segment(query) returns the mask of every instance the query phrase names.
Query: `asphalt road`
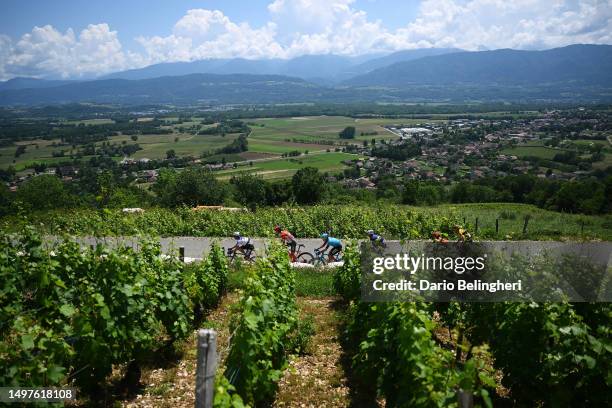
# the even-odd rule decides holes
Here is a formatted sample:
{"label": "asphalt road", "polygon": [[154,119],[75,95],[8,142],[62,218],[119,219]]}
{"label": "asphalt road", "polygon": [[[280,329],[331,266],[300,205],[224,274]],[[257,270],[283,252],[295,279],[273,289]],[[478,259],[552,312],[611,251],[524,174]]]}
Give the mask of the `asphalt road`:
{"label": "asphalt road", "polygon": [[[529,256],[534,256],[545,251],[552,256],[562,256],[566,254],[578,254],[586,257],[592,261],[601,265],[611,265],[612,243],[608,242],[569,242],[547,241],[484,241],[484,250],[497,250],[507,254],[518,253]],[[163,254],[178,254],[180,247],[184,248],[184,257],[193,260],[198,260],[207,254],[212,242],[218,242],[222,247],[227,248],[234,246],[235,241],[231,238],[183,237],[160,238]],[[76,239],[81,245],[88,246],[103,243],[112,247],[119,245],[126,245],[138,249],[140,237],[110,237],[102,238],[84,237]],[[392,254],[408,251],[419,254],[423,245],[430,242],[420,240],[401,243],[400,241],[388,241],[387,253]],[[271,242],[271,238],[252,238],[257,256],[262,256]],[[303,250],[314,254],[314,249],[322,245],[322,240],[318,238],[310,238],[306,239],[298,239],[298,243],[306,245]],[[49,237],[51,241],[55,241],[54,237]]]}

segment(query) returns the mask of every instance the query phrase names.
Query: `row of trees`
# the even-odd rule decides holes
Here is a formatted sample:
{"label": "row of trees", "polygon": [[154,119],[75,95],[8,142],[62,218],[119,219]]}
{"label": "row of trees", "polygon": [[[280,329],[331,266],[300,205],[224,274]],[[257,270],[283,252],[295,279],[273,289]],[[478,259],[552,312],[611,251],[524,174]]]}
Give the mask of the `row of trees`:
{"label": "row of trees", "polygon": [[160,172],[157,180],[152,189],[159,204],[166,207],[206,205],[216,205],[226,203],[234,203],[251,208],[279,205],[289,201],[294,201],[301,204],[313,204],[321,201],[325,191],[324,176],[315,168],[305,168],[298,171],[290,181],[272,182],[265,181],[261,177],[247,173],[243,173],[232,178],[229,183],[218,180],[212,172],[201,167],[191,167],[179,172],[173,169],[164,169]]}
{"label": "row of trees", "polygon": [[330,193],[324,182],[324,175],[314,168],[305,168],[298,171],[291,180],[276,182],[268,182],[258,176],[244,173],[234,177],[228,182],[218,180],[212,172],[202,167],[190,167],[180,171],[173,169],[161,169],[158,178],[149,191],[134,185],[131,179],[122,177],[121,173],[108,169],[100,173],[91,168],[81,169],[79,179],[67,184],[54,175],[43,175],[32,178],[20,186],[16,193],[10,192],[4,183],[0,183],[0,216],[22,211],[49,210],[59,208],[95,207],[102,208],[145,207],[157,205],[167,207],[206,205],[239,205],[251,208],[280,205],[287,202],[295,202],[301,204],[313,204],[321,201]]}
{"label": "row of trees", "polygon": [[206,205],[237,205],[250,208],[281,205],[290,202],[307,205],[324,202],[329,203],[354,203],[359,202],[371,204],[379,200],[414,205],[433,205],[445,203],[465,203],[508,202],[533,204],[542,208],[572,213],[599,214],[612,212],[612,176],[600,179],[595,178],[576,181],[563,181],[543,179],[528,175],[512,176],[451,184],[411,180],[402,183],[393,176],[378,177],[375,190],[345,188],[339,183],[326,181],[326,175],[311,167],[299,169],[290,180],[268,181],[259,176],[243,172],[227,181],[220,181],[214,173],[203,167],[188,167],[180,171],[172,168],[164,168],[159,171],[158,178],[149,191],[135,185],[130,177],[124,178],[120,169],[108,168],[100,173],[91,167],[84,167],[79,172],[79,178],[69,184],[52,175],[43,175],[34,177],[21,185],[16,193],[11,193],[4,184],[0,184],[0,215],[15,212],[89,206],[101,208],[144,207],[157,205],[167,207]]}
{"label": "row of trees", "polygon": [[498,178],[485,179],[477,182],[461,182],[448,186],[440,183],[411,181],[406,183],[401,191],[401,201],[406,204],[419,205],[433,205],[441,203],[471,203],[494,202],[509,202],[533,204],[546,209],[573,213],[596,214],[609,213],[612,209],[612,175],[602,180],[590,179],[575,181],[558,181],[543,179],[527,175]]}

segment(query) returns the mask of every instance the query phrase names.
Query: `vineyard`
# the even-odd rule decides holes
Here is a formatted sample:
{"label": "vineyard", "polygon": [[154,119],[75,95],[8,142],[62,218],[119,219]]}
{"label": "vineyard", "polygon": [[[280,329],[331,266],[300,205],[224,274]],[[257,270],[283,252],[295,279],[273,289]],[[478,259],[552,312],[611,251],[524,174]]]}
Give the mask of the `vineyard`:
{"label": "vineyard", "polygon": [[121,236],[139,235],[170,236],[226,237],[238,230],[249,237],[273,237],[273,225],[280,224],[289,229],[297,238],[316,237],[323,231],[328,231],[341,238],[363,238],[365,231],[374,229],[389,239],[428,239],[433,230],[450,233],[454,224],[463,225],[479,238],[501,240],[533,239],[538,240],[565,240],[569,239],[592,240],[610,240],[612,236],[612,219],[608,216],[591,216],[567,214],[543,210],[529,205],[496,203],[475,205],[469,204],[432,207],[414,207],[382,204],[375,206],[342,205],[291,206],[286,208],[274,207],[260,208],[254,211],[230,211],[208,210],[195,211],[185,207],[173,209],[155,208],[147,209],[142,213],[126,214],[119,210],[104,209],[100,210],[86,209],[43,211],[5,217],[0,222],[0,230],[17,232],[27,225],[33,225],[44,234],[60,235]]}
{"label": "vineyard", "polygon": [[[110,249],[100,245],[93,249],[83,249],[68,239],[50,246],[30,227],[15,236],[1,238],[0,249],[0,385],[40,386],[67,385],[79,387],[79,405],[116,405],[124,398],[109,390],[109,379],[121,371],[120,386],[132,388],[141,383],[143,368],[168,352],[192,348],[190,340],[195,329],[206,325],[211,312],[230,313],[216,382],[214,406],[219,407],[300,406],[301,401],[278,402],[279,387],[297,386],[284,379],[294,363],[320,345],[308,346],[318,328],[301,315],[298,299],[321,296],[333,300],[338,315],[336,340],[346,363],[340,368],[348,378],[342,382],[352,389],[348,397],[332,406],[455,407],[468,400],[475,406],[604,406],[610,401],[612,345],[609,321],[612,316],[610,304],[530,303],[447,303],[403,302],[369,303],[360,301],[361,255],[354,244],[346,248],[344,265],[331,273],[298,271],[291,268],[285,248],[274,246],[254,265],[228,268],[223,250],[214,244],[206,259],[187,266],[175,258],[162,255],[159,246],[143,238],[137,252],[130,248]],[[451,221],[438,219],[417,228],[440,227]],[[218,310],[221,300],[234,298],[232,306]],[[194,367],[185,376],[194,377]]]}
{"label": "vineyard", "polygon": [[[457,402],[457,393],[470,394],[476,406],[510,405],[515,406],[606,406],[610,401],[612,344],[609,324],[612,314],[609,303],[475,303],[367,303],[359,301],[361,272],[360,267],[360,254],[353,248],[347,251],[344,265],[335,276],[334,286],[348,303],[347,344],[352,353],[353,368],[362,387],[368,387],[374,395],[383,396],[390,406],[454,406]],[[495,380],[496,370],[504,374],[499,385]],[[443,341],[445,329],[455,341]],[[495,394],[496,390],[509,391],[509,397]]]}
{"label": "vineyard", "polygon": [[139,371],[139,363],[161,349],[171,348],[173,344],[186,338],[204,311],[216,305],[225,290],[227,278],[224,253],[215,246],[206,260],[194,267],[185,267],[177,259],[162,257],[157,245],[143,241],[139,252],[126,248],[109,250],[101,246],[94,250],[82,250],[77,244],[67,241],[49,250],[34,232],[27,230],[18,240],[2,237],[0,244],[0,278],[1,286],[0,309],[0,383],[4,386],[46,386],[73,383],[89,395],[100,395],[103,383],[115,365],[128,365],[126,380]]}

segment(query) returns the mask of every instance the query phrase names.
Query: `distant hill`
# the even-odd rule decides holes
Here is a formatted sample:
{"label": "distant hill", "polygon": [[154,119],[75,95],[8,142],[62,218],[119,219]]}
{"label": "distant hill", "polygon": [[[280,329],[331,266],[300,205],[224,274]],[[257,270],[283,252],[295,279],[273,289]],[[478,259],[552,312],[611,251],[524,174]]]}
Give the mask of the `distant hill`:
{"label": "distant hill", "polygon": [[401,62],[346,80],[343,85],[354,87],[384,87],[405,89],[414,85],[464,85],[471,84],[481,86],[486,85],[521,86],[561,84],[569,87],[590,86],[612,86],[612,45],[573,45],[544,51],[523,51],[507,49],[477,52],[464,52],[426,57],[410,61]]}
{"label": "distant hill", "polygon": [[19,104],[50,104],[80,102],[90,102],[134,104],[152,104],[175,103],[179,104],[202,103],[221,104],[262,103],[277,103],[292,102],[296,100],[307,101],[315,101],[325,93],[325,89],[301,79],[275,75],[258,75],[236,74],[227,75],[209,74],[192,74],[181,76],[171,76],[140,80],[110,79],[73,83],[52,88],[24,89],[0,91],[0,105]]}
{"label": "distant hill", "polygon": [[53,87],[68,84],[75,81],[63,80],[47,80],[35,78],[21,77],[17,77],[6,81],[0,81],[0,91],[7,90],[25,89],[32,88],[36,89]]}
{"label": "distant hill", "polygon": [[151,65],[143,68],[128,70],[106,75],[98,79],[122,79],[135,80],[150,79],[165,76],[181,76],[185,75],[206,73],[219,74],[234,74],[238,73],[259,74],[263,74],[276,71],[276,66],[282,62],[282,60],[248,60],[240,58],[233,59],[210,59],[187,62],[183,62],[163,63]]}
{"label": "distant hill", "polygon": [[[274,59],[251,60],[242,58],[224,59],[211,59],[188,62],[162,63],[149,66],[143,68],[124,71],[106,75],[99,79],[128,79],[132,80],[149,79],[164,76],[179,76],[200,73],[223,74],[283,75],[307,79],[320,79],[324,81],[334,81],[337,76],[350,67],[365,61],[375,56],[348,57],[329,54],[331,55],[312,55],[302,56],[287,60]],[[349,78],[345,76],[340,79]]]}
{"label": "distant hill", "polygon": [[[333,75],[356,61],[336,56],[307,56],[286,61],[214,60],[152,66],[142,71],[126,71],[125,76],[158,75],[169,71],[178,72],[204,68],[223,72],[232,69],[265,72],[273,69],[295,73],[304,76],[320,74],[307,80],[293,76],[264,74],[236,74],[194,73],[176,76],[162,76],[144,79],[109,79],[67,83],[58,85],[56,81],[29,81],[39,87],[17,88],[0,90],[0,105],[31,105],[85,102],[132,104],[260,104],[311,102],[342,103],[351,102],[419,103],[424,102],[450,102],[454,103],[492,101],[527,102],[612,102],[612,45],[575,45],[544,51],[531,51],[503,50],[476,52],[459,52],[425,57],[396,63],[347,80],[338,85],[331,85],[327,82]],[[20,85],[16,79],[12,86]],[[45,87],[53,82],[54,87]]]}
{"label": "distant hill", "polygon": [[441,55],[460,52],[464,50],[453,48],[422,48],[424,49],[404,50],[400,51],[378,58],[374,58],[352,67],[345,73],[352,76],[362,74],[400,62],[410,61],[425,57]]}

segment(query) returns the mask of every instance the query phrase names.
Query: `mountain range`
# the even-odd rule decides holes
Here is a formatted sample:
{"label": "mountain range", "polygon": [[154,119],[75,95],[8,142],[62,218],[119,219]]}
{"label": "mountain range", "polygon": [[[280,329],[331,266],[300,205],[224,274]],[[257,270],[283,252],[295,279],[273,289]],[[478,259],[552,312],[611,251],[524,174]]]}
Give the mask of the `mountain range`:
{"label": "mountain range", "polygon": [[382,102],[541,101],[612,101],[612,45],[573,45],[544,51],[500,50],[471,52],[454,49],[427,49],[402,51],[387,55],[352,57],[332,55],[304,56],[288,60],[264,60],[224,59],[158,64],[139,69],[119,72],[91,81],[51,81],[27,78],[17,78],[0,83],[0,105],[47,104],[78,102],[96,102],[130,104],[152,103],[197,104],[242,104],[308,102]]}
{"label": "mountain range", "polygon": [[414,60],[419,58],[463,51],[458,49],[446,48],[425,48],[427,49],[405,50],[385,55],[370,54],[354,57],[334,55],[306,55],[286,60],[277,59],[250,60],[241,58],[225,59],[211,59],[188,62],[160,63],[142,68],[113,73],[105,76],[100,79],[127,79],[131,80],[148,79],[163,76],[178,76],[198,73],[225,74],[283,75],[301,78],[317,83],[330,85],[360,74],[364,74],[375,69],[384,67],[397,62]]}
{"label": "mountain range", "polygon": [[17,77],[6,81],[0,81],[0,91],[7,90],[25,89],[32,88],[46,88],[64,85],[74,82],[69,80],[48,80],[35,78],[21,77]]}
{"label": "mountain range", "polygon": [[612,46],[602,45],[575,45],[543,51],[528,51],[505,49],[490,51],[455,53],[398,62],[349,79],[343,83],[349,86],[367,86],[406,87],[417,84],[451,84],[532,85],[573,82],[588,85],[612,86]]}

